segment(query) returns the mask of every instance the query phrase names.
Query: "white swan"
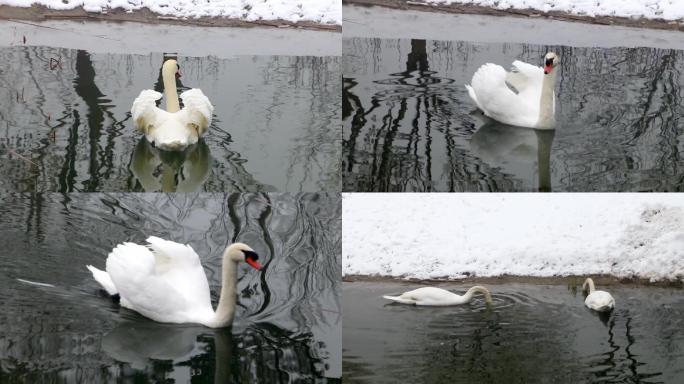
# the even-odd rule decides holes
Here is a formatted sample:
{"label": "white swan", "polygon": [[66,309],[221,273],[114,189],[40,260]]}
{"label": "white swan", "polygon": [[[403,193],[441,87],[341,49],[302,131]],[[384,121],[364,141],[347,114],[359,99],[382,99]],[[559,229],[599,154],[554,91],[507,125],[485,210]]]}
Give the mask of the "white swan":
{"label": "white swan", "polygon": [[595,290],[594,282],[591,278],[587,278],[583,284],[583,292],[588,290],[588,294],[585,300],[585,305],[589,308],[596,311],[603,312],[607,312],[613,310],[615,306],[615,301],[611,294],[605,291]]}
{"label": "white swan", "polygon": [[86,266],[92,273],[94,278],[111,295],[119,294],[121,305],[137,312],[155,321],[169,323],[196,323],[215,328],[228,326],[232,324],[236,302],[237,274],[237,264],[244,261],[255,269],[261,269],[257,254],[247,245],[240,243],[233,244],[226,248],[223,255],[222,286],[219,302],[215,313],[212,307],[208,282],[197,253],[189,246],[155,237],[148,237],[148,247],[132,243],[118,244],[108,256],[106,263],[106,273],[90,265]]}
{"label": "white swan", "polygon": [[492,300],[489,292],[485,287],[479,286],[473,286],[462,296],[456,294],[446,290],[434,287],[425,287],[406,292],[398,296],[383,296],[385,299],[404,304],[424,306],[447,306],[465,304],[471,301],[474,293],[483,293],[486,304],[491,304]]}
{"label": "white swan", "polygon": [[544,68],[539,67],[519,61],[513,61],[511,72],[507,72],[499,65],[488,63],[480,67],[474,74],[470,85],[465,86],[471,98],[486,116],[506,124],[524,127],[546,129],[553,129],[555,125],[555,95],[554,90],[557,72],[556,68],[561,61],[555,53],[551,52],[546,54]]}
{"label": "white swan", "polygon": [[156,101],[162,98],[162,94],[153,90],[143,90],[133,103],[131,111],[133,119],[136,125],[145,135],[148,141],[160,148],[166,150],[183,150],[188,146],[197,142],[198,138],[206,131],[211,122],[213,110],[213,106],[200,89],[191,89],[181,93],[180,97],[183,101],[185,107],[181,110],[176,85],[176,78],[180,76],[179,67],[176,60],[169,59],[162,65],[162,76],[166,101],[166,112],[156,106]]}

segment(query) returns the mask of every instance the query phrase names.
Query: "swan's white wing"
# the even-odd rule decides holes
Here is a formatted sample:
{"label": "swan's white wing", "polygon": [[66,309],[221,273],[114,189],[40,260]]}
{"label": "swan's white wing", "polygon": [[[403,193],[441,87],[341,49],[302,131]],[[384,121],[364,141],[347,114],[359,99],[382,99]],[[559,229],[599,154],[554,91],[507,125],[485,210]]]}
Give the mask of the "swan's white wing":
{"label": "swan's white wing", "polygon": [[506,84],[508,73],[500,66],[492,63],[488,63],[481,66],[474,74],[471,83],[472,90],[476,97],[477,103],[480,109],[488,116],[502,123],[520,126],[534,126],[538,119],[539,101],[531,97],[525,97],[527,92],[531,89],[530,84],[527,84],[523,91],[516,94]]}
{"label": "swan's white wing", "polygon": [[405,304],[425,305],[432,306],[446,305],[453,304],[453,299],[455,294],[440,288],[432,287],[424,287],[406,292],[397,297],[393,296],[382,296],[386,299]]}
{"label": "swan's white wing", "polygon": [[134,101],[131,110],[132,116],[137,128],[147,135],[158,123],[158,118],[163,111],[156,106],[156,101],[162,98],[162,94],[153,90],[143,90]]}
{"label": "swan's white wing", "polygon": [[543,78],[543,68],[520,61],[514,61],[512,64],[511,71],[507,73],[506,82],[513,86],[519,93],[531,86],[534,87],[541,86]]}
{"label": "swan's white wing", "polygon": [[213,110],[214,108],[209,100],[200,89],[190,89],[180,94],[180,98],[182,99],[184,105],[183,110],[186,114],[187,124],[197,131],[198,136],[201,136],[207,129],[211,123]]}
{"label": "swan's white wing", "polygon": [[155,258],[155,273],[162,279],[175,287],[183,297],[187,298],[191,302],[211,307],[211,301],[208,281],[198,255],[190,246],[152,236],[146,240]]}
{"label": "swan's white wing", "polygon": [[154,271],[154,256],[148,248],[134,243],[124,243],[117,246],[108,256],[106,269],[119,292],[121,299],[121,305],[138,312],[145,316],[157,321],[168,322],[175,322],[177,309],[184,306],[183,299],[177,300],[175,287],[156,277]]}
{"label": "swan's white wing", "polygon": [[155,256],[155,271],[158,273],[164,273],[166,270],[178,267],[192,266],[200,263],[199,257],[195,251],[190,246],[171,241],[165,240],[154,236],[150,236],[146,240]]}

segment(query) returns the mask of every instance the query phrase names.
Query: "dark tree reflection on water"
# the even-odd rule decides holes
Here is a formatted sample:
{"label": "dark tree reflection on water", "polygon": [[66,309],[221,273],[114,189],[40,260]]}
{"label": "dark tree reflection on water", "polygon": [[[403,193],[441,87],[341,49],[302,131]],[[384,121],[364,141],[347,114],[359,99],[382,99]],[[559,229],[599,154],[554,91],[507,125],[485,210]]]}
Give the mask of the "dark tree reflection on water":
{"label": "dark tree reflection on water", "polygon": [[[341,373],[341,317],[339,294],[341,243],[340,196],[321,194],[86,194],[20,194],[0,196],[0,206],[5,214],[0,222],[0,241],[5,246],[0,255],[0,303],[3,309],[0,318],[0,376],[3,382],[166,382],[262,382],[297,383],[339,377]],[[260,255],[265,268],[261,273],[244,268],[239,271],[237,320],[231,329],[214,330],[194,325],[166,325],[152,322],[98,294],[98,287],[84,266],[89,263],[102,268],[110,248],[122,241],[142,242],[150,234],[190,244],[199,254],[209,281],[213,301],[216,306],[221,285],[221,252],[227,244],[238,240],[249,243]],[[55,286],[50,287],[25,284],[17,278]]]}
{"label": "dark tree reflection on water", "polygon": [[[682,131],[681,74],[684,64],[682,51],[647,48],[587,48],[517,44],[487,44],[415,40],[354,39],[344,39],[343,100],[343,188],[347,191],[528,191],[543,190],[566,191],[674,191],[684,189]],[[557,128],[548,152],[546,136],[543,143],[522,131],[512,134],[521,140],[528,135],[527,141],[510,142],[511,137],[489,137],[492,143],[508,142],[511,146],[491,146],[487,152],[501,154],[494,157],[478,153],[471,144],[472,137],[483,125],[492,124],[475,108],[464,87],[480,65],[490,61],[506,67],[515,59],[538,64],[545,53],[552,50],[561,55],[561,69],[557,84]],[[521,146],[528,155],[522,156],[514,144]]]}

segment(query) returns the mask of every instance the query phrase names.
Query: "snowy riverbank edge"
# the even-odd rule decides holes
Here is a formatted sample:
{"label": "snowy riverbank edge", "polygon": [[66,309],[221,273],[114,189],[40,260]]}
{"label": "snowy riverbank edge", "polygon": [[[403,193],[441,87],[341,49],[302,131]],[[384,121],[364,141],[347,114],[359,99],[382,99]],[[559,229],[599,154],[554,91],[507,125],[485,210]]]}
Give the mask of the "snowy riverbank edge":
{"label": "snowy riverbank edge", "polygon": [[516,8],[502,9],[470,4],[450,3],[432,3],[416,0],[342,0],[342,4],[367,7],[380,7],[403,10],[410,10],[428,12],[462,14],[518,17],[525,18],[544,18],[562,21],[575,22],[604,25],[612,25],[639,28],[684,31],[684,19],[675,21],[655,18],[651,19],[645,18],[634,18],[598,15],[598,16],[579,15],[566,12],[553,11],[545,12],[533,9]]}
{"label": "snowy riverbank edge", "polygon": [[343,194],[343,276],[379,276],[408,279],[439,280],[508,276],[559,277],[598,275],[626,279],[671,282],[684,281],[684,199],[674,194],[559,194],[548,195],[520,194]]}
{"label": "snowy riverbank edge", "polygon": [[41,5],[33,5],[29,7],[17,7],[4,4],[0,1],[0,19],[13,20],[21,20],[33,22],[53,20],[97,21],[120,22],[137,22],[151,24],[161,24],[210,27],[241,27],[245,28],[254,27],[292,28],[336,32],[341,32],[341,24],[321,23],[307,20],[293,21],[281,19],[270,19],[248,20],[236,18],[203,16],[197,17],[186,17],[161,15],[144,8],[131,12],[119,8],[111,10],[105,13],[95,12],[89,12],[81,8],[59,10],[51,9]]}

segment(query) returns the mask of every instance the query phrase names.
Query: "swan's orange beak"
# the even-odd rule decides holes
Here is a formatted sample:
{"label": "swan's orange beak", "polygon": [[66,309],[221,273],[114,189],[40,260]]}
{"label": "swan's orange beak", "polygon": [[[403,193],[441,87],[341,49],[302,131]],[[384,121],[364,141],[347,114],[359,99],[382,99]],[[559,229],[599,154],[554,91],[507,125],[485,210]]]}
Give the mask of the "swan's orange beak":
{"label": "swan's orange beak", "polygon": [[177,79],[181,78],[181,74],[180,71],[177,71],[175,75],[176,79]]}
{"label": "swan's orange beak", "polygon": [[260,270],[262,269],[262,265],[257,261],[252,259],[253,258],[246,258],[245,260],[247,264],[248,264],[252,267],[258,270]]}
{"label": "swan's orange beak", "polygon": [[549,74],[552,70],[553,69],[552,65],[545,65],[544,68],[544,72],[545,74]]}

